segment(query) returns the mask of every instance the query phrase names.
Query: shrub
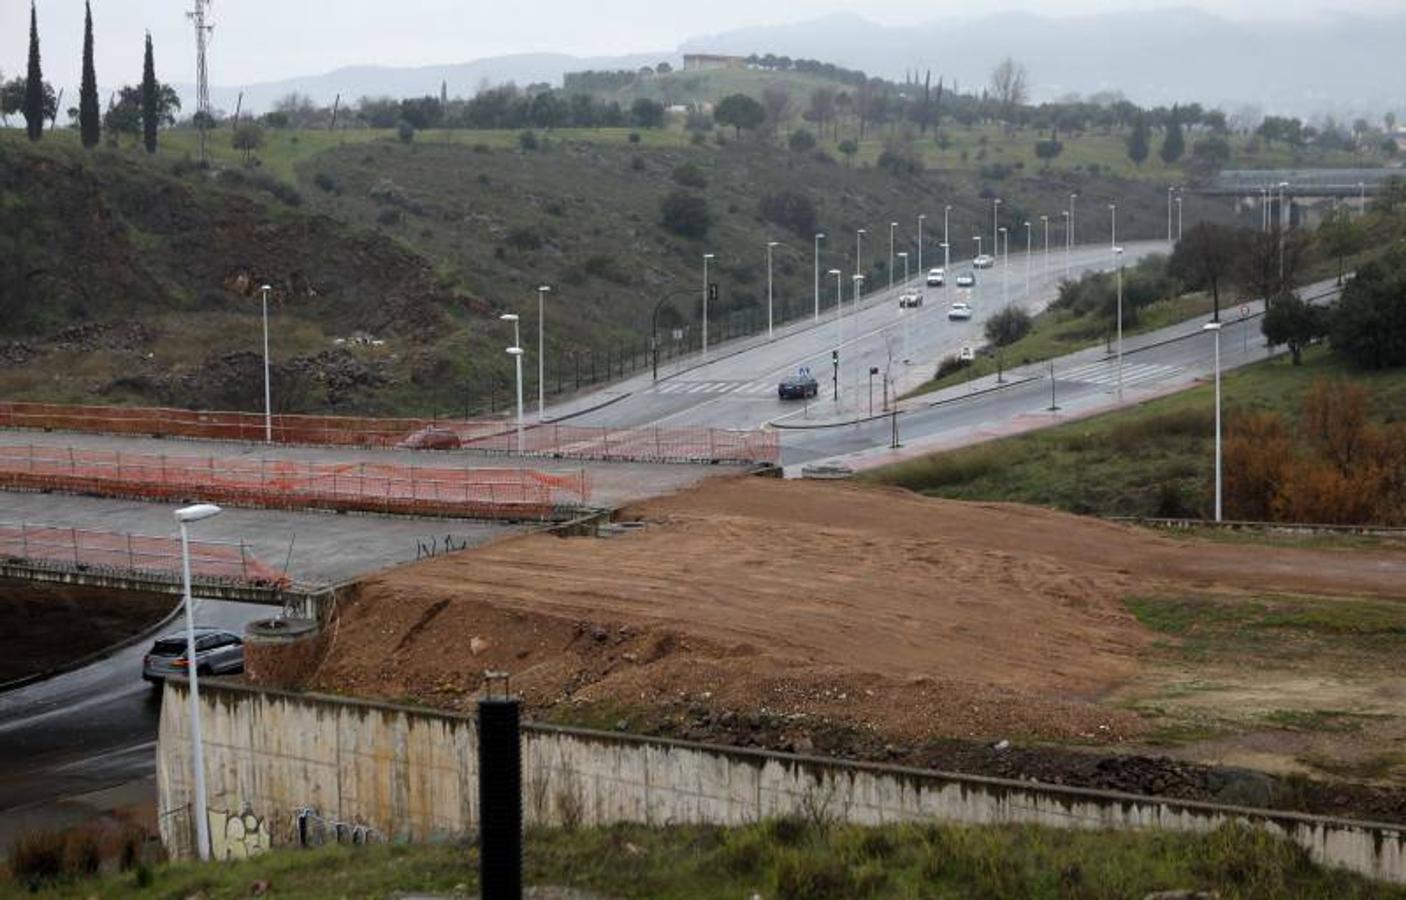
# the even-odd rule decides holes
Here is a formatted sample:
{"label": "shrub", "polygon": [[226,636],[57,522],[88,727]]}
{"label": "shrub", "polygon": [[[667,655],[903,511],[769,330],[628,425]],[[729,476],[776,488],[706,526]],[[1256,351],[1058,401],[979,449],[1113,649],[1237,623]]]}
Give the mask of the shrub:
{"label": "shrub", "polygon": [[385,208],[378,213],[375,221],[384,226],[391,226],[400,224],[403,220],[403,213],[400,209],[394,208]]}
{"label": "shrub", "polygon": [[783,900],[848,900],[861,895],[848,866],[841,860],[832,856],[821,856],[809,855],[799,851],[789,851],[778,856],[775,869],[777,897]]}
{"label": "shrub", "polygon": [[705,198],[682,191],[674,191],[665,197],[661,203],[661,224],[670,231],[683,237],[700,239],[706,236],[712,224],[712,217]]}
{"label": "shrub", "polygon": [[1022,338],[1032,329],[1032,317],[1024,310],[1015,306],[1008,306],[989,318],[985,326],[985,336],[992,343],[999,347],[1009,346]]}
{"label": "shrub", "polygon": [[807,194],[793,190],[781,190],[765,194],[760,201],[760,213],[763,219],[786,228],[800,236],[809,238],[818,231],[818,217],[815,205]]}
{"label": "shrub", "polygon": [[525,152],[529,152],[536,151],[539,147],[539,142],[535,132],[528,130],[524,130],[518,134],[518,147]]}
{"label": "shrub", "polygon": [[628,143],[633,145],[641,143],[641,135],[637,132],[630,132],[627,137]]}
{"label": "shrub", "polygon": [[410,122],[402,120],[397,127],[397,137],[403,143],[408,145],[413,142],[416,135],[416,129]]}
{"label": "shrub", "polygon": [[340,187],[335,177],[329,173],[325,172],[318,172],[314,178],[314,184],[326,193],[340,193]]}
{"label": "shrub", "polygon": [[37,831],[21,835],[12,844],[8,862],[12,877],[34,889],[48,882],[56,880],[63,872],[66,838],[61,831]]}
{"label": "shrub", "polygon": [[646,168],[645,160],[640,156],[637,155],[632,158],[630,166],[632,171],[637,172],[643,172]]}
{"label": "shrub", "polygon": [[684,163],[674,169],[672,175],[674,181],[685,187],[704,189],[708,183],[707,179],[701,168],[692,163]]}
{"label": "shrub", "polygon": [[621,267],[619,263],[614,257],[603,254],[597,254],[586,259],[582,265],[582,270],[587,274],[593,277],[621,284],[627,284],[631,282],[631,278]]}
{"label": "shrub", "polygon": [[1333,349],[1361,369],[1379,369],[1406,365],[1406,302],[1401,301],[1406,294],[1406,255],[1397,250],[1393,256],[1366,264],[1347,285],[1333,312],[1330,327],[1330,338]]}
{"label": "shrub", "polygon": [[966,368],[971,365],[971,361],[963,359],[956,355],[949,355],[940,360],[936,371],[935,378],[940,379]]}
{"label": "shrub", "polygon": [[799,154],[803,154],[813,150],[816,146],[816,140],[814,136],[810,131],[803,129],[796,129],[791,134],[788,140],[788,146],[791,151]]}
{"label": "shrub", "polygon": [[696,131],[691,134],[690,143],[695,146],[701,146],[706,144],[707,139],[706,134],[700,131]]}
{"label": "shrub", "polygon": [[535,229],[529,226],[519,226],[513,228],[507,233],[506,240],[509,245],[519,250],[530,251],[540,249],[544,243],[542,235]]}

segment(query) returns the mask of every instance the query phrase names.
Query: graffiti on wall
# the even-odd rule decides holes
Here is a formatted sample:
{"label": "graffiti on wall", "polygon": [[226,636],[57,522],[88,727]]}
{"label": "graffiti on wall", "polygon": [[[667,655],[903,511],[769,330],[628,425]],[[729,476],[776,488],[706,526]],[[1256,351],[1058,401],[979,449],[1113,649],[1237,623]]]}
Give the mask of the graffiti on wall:
{"label": "graffiti on wall", "polygon": [[238,813],[208,809],[212,857],[217,860],[244,859],[267,851],[271,845],[271,835],[266,819],[259,818],[247,809]]}

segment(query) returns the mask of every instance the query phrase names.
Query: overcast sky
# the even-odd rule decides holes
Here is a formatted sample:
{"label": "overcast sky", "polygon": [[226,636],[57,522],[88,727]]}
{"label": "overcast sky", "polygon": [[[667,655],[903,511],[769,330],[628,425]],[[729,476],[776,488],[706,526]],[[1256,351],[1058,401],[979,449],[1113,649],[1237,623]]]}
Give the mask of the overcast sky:
{"label": "overcast sky", "polygon": [[[779,24],[847,10],[888,25],[999,10],[1027,10],[1053,16],[1173,5],[1198,6],[1230,18],[1310,17],[1327,8],[1338,14],[1399,12],[1402,0],[1199,0],[1175,4],[1145,0],[994,0],[978,5],[966,0],[806,0],[805,4],[726,0],[683,3],[676,0],[536,0],[532,3],[485,0],[213,0],[215,33],[210,62],[212,84],[234,86],[318,73],[351,64],[411,65],[460,62],[510,53],[549,51],[594,56],[674,50],[685,39],[750,25]],[[154,37],[159,78],[172,83],[194,82],[193,38],[183,13],[191,0],[93,0],[98,76],[102,84],[133,83],[140,78],[142,33],[149,28]],[[82,40],[82,0],[38,0],[45,77],[59,85],[77,84]],[[0,0],[0,69],[8,77],[24,70],[29,0]]]}

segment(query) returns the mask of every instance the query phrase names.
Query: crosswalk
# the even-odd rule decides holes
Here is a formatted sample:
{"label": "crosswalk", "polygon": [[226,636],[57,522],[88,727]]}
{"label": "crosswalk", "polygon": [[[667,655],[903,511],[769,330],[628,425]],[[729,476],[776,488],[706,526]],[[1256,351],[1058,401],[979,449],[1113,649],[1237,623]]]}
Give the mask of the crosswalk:
{"label": "crosswalk", "polygon": [[654,388],[655,393],[679,395],[690,394],[733,394],[758,395],[777,392],[778,379],[771,378],[752,382],[730,381],[672,381],[661,384]]}
{"label": "crosswalk", "polygon": [[[1116,359],[1087,364],[1065,371],[1055,370],[1056,377],[1061,380],[1112,386],[1118,384],[1118,365]],[[1124,387],[1145,383],[1165,380],[1180,375],[1185,371],[1181,368],[1167,365],[1129,362],[1125,360],[1123,365],[1122,380]]]}

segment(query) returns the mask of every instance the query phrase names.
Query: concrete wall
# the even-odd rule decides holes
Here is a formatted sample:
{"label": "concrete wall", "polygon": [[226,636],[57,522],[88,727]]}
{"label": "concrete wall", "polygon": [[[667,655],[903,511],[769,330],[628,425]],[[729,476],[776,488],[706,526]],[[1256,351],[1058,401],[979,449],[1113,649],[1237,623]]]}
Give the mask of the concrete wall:
{"label": "concrete wall", "polygon": [[[524,730],[524,813],[528,824],[687,823],[742,824],[773,815],[796,814],[866,824],[907,821],[979,824],[1026,823],[1075,828],[1156,828],[1201,832],[1231,821],[1251,822],[1283,835],[1307,849],[1316,860],[1385,879],[1406,883],[1406,827],[1287,814],[974,777],[531,725]],[[210,817],[253,816],[267,829],[272,846],[295,843],[299,812],[348,826],[363,826],[385,838],[418,841],[464,836],[476,829],[476,738],[473,718],[397,706],[253,689],[242,685],[206,683],[202,696]],[[162,708],[158,760],[162,838],[175,856],[191,854],[188,696],[184,683],[169,682]]]}

